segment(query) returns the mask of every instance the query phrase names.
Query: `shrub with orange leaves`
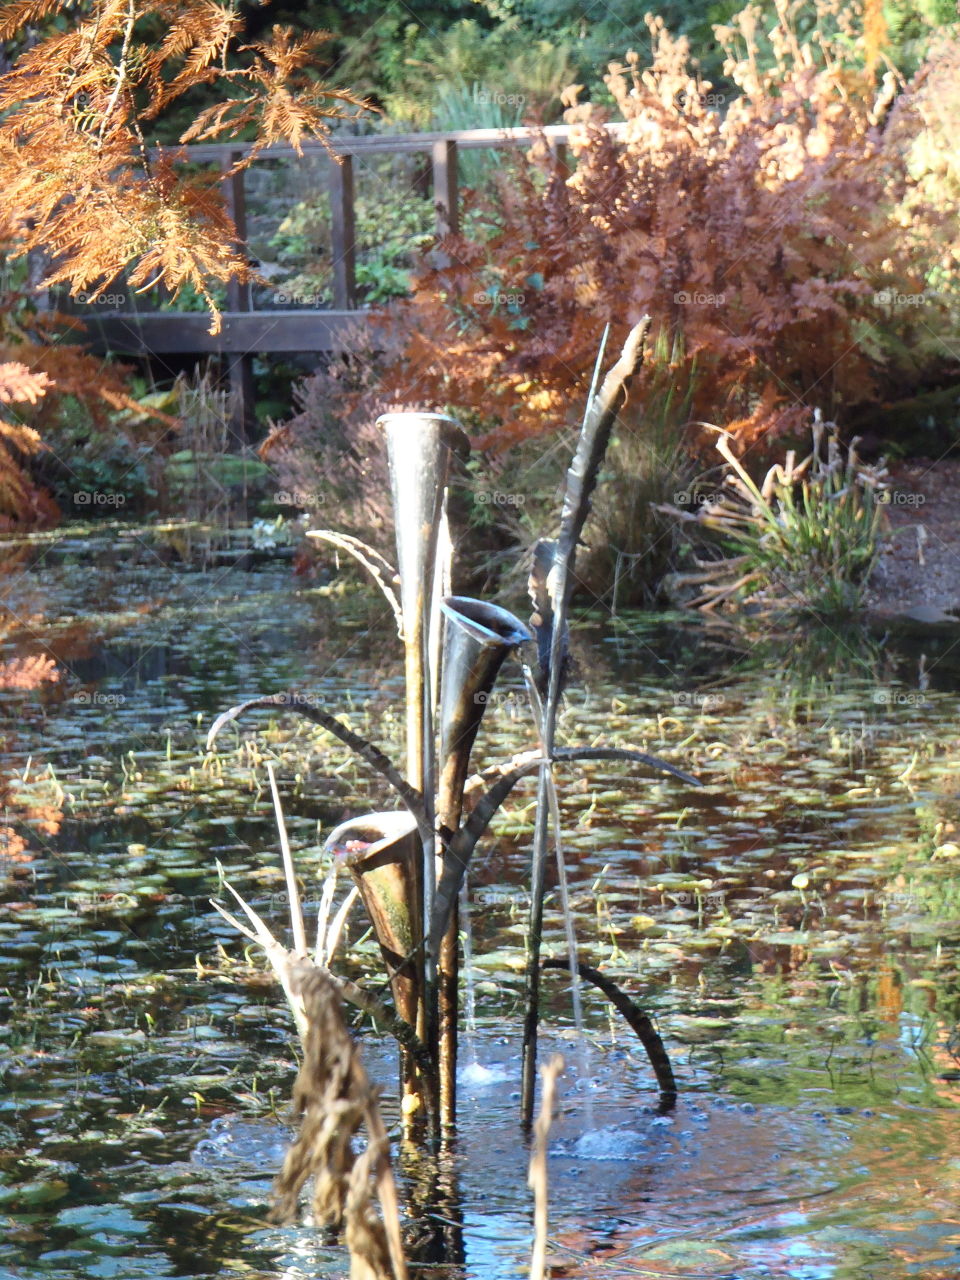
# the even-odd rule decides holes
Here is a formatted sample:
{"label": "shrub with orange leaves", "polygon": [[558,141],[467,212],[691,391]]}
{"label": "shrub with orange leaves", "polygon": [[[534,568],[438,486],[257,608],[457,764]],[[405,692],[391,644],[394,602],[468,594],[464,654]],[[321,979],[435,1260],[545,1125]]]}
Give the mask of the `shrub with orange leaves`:
{"label": "shrub with orange leaves", "polygon": [[32,690],[45,683],[55,683],[59,681],[59,671],[54,660],[45,655],[32,655],[27,657],[13,658],[0,663],[0,690]]}
{"label": "shrub with orange leaves", "polygon": [[31,371],[20,361],[0,363],[0,403],[10,403],[18,401],[25,401],[35,405],[48,388],[50,381],[47,373]]}
{"label": "shrub with orange leaves", "polygon": [[[44,515],[52,515],[56,507],[44,509],[43,497],[32,483],[22,464],[25,459],[42,447],[40,436],[32,427],[0,410],[0,522],[8,513],[26,516],[31,523],[42,522]],[[20,402],[35,405],[50,386],[49,376],[41,371],[33,371],[18,360],[0,362],[0,406],[11,406]]]}
{"label": "shrub with orange leaves", "polygon": [[[566,120],[578,126],[570,143],[578,163],[572,173],[543,145],[500,176],[496,190],[473,195],[472,236],[450,236],[440,245],[444,255],[419,277],[415,294],[384,321],[407,335],[403,356],[387,370],[381,394],[410,403],[450,405],[484,421],[478,443],[496,452],[560,424],[582,405],[600,333],[613,320],[612,345],[645,313],[653,318],[652,344],[670,366],[678,393],[690,397],[691,418],[722,424],[746,446],[797,429],[814,405],[842,422],[844,409],[886,397],[916,371],[909,360],[909,326],[943,335],[947,308],[929,293],[931,226],[941,215],[904,201],[911,184],[901,131],[886,128],[900,84],[891,68],[875,86],[876,30],[867,31],[870,59],[865,59],[862,13],[817,0],[824,20],[808,44],[797,37],[787,0],[779,0],[774,27],[761,33],[758,8],[749,6],[717,34],[727,51],[726,71],[740,95],[722,104],[691,68],[685,39],[673,40],[660,19],[647,18],[654,50],[649,67],[632,51],[605,79],[624,124],[618,137],[599,127],[606,112],[569,94]],[[923,306],[891,313],[889,297],[922,299]],[[929,357],[945,364],[953,357],[941,340]],[[904,359],[886,338],[896,329]],[[756,57],[761,37],[773,56]],[[478,239],[475,228],[485,222],[492,232]]]}
{"label": "shrub with orange leaves", "polygon": [[150,444],[179,426],[179,420],[135,400],[127,386],[127,367],[92,355],[65,337],[78,322],[70,317],[38,312],[29,295],[11,289],[0,301],[0,529],[50,525],[60,517],[57,505],[33,474],[38,468],[30,461],[46,451],[67,411],[71,400],[81,403],[92,425],[121,436],[149,437]]}

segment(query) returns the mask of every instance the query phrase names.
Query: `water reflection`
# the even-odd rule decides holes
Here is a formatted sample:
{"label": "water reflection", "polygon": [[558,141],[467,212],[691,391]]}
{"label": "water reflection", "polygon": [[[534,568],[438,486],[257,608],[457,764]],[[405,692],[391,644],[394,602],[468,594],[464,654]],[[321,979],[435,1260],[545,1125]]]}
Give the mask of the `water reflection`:
{"label": "water reflection", "polygon": [[[755,642],[693,624],[636,617],[579,625],[580,685],[570,692],[563,730],[666,754],[705,781],[702,792],[638,778],[614,763],[593,765],[563,790],[573,903],[582,950],[658,1018],[682,1086],[677,1112],[661,1118],[646,1057],[597,992],[583,993],[592,1049],[581,1073],[570,1050],[568,979],[545,977],[546,1017],[570,1064],[551,1144],[551,1226],[557,1271],[578,1274],[902,1280],[960,1272],[958,1085],[960,1078],[960,839],[958,835],[956,655],[950,635],[851,632]],[[60,831],[22,828],[29,858],[10,867],[0,895],[2,1091],[0,1095],[0,1268],[21,1277],[311,1276],[341,1273],[344,1255],[312,1231],[268,1227],[265,1213],[293,1075],[292,1032],[282,1002],[209,906],[218,856],[245,897],[271,921],[283,919],[282,888],[268,803],[259,795],[264,753],[275,759],[308,903],[317,906],[320,837],[341,819],[382,805],[377,782],[351,769],[329,743],[281,721],[261,724],[213,765],[201,747],[211,713],[260,689],[302,684],[401,756],[401,670],[383,654],[380,608],[320,590],[299,594],[282,566],[204,575],[105,550],[110,577],[56,557],[19,564],[4,585],[3,655],[54,652],[65,672],[59,688],[2,692],[5,776],[63,792]],[[531,791],[519,791],[470,870],[477,1027],[461,1078],[464,1128],[441,1169],[414,1152],[399,1162],[409,1192],[423,1207],[420,1240],[462,1251],[470,1280],[499,1280],[522,1271],[531,1234],[525,1151],[516,1127],[517,1044]],[[487,709],[476,752],[491,760],[530,744],[530,728],[507,700]],[[393,1052],[361,1030],[367,1057],[395,1109]],[[358,919],[350,937],[354,977],[375,961]],[[565,952],[556,901],[548,911],[547,948]],[[77,701],[81,689],[115,702]]]}

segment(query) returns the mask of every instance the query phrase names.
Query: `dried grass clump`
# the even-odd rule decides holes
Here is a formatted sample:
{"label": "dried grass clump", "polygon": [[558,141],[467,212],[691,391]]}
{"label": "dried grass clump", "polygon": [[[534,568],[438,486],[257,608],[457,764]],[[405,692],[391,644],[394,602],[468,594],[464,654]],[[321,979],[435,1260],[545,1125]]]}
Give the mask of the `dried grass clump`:
{"label": "dried grass clump", "polygon": [[759,486],[732,450],[729,436],[722,435],[716,446],[727,464],[720,486],[694,508],[663,507],[664,512],[720,534],[725,555],[715,562],[698,562],[696,573],[674,575],[676,585],[700,586],[700,594],[688,604],[707,610],[748,602],[785,611],[842,614],[857,609],[879,550],[887,473],[884,464],[868,465],[858,455],[856,438],[845,451],[837,439],[836,424],[823,422],[817,411],[812,427],[812,449],[799,464],[793,451],[787,453],[785,463],[772,466]]}
{"label": "dried grass clump", "polygon": [[[293,1102],[302,1117],[299,1136],[289,1150],[275,1185],[277,1201],[273,1216],[282,1223],[295,1220],[300,1193],[309,1178],[313,1177],[312,1209],[317,1225],[344,1229],[351,1260],[350,1280],[405,1280],[407,1272],[401,1242],[397,1193],[390,1164],[388,1138],[379,1107],[377,1090],[371,1085],[342,1015],[339,991],[328,975],[310,964],[300,964],[291,972],[291,989],[302,1000],[307,1027],[303,1062],[294,1087]],[[354,1139],[365,1127],[368,1141],[359,1156],[354,1149]],[[383,1210],[382,1219],[374,1206],[375,1193]]]}

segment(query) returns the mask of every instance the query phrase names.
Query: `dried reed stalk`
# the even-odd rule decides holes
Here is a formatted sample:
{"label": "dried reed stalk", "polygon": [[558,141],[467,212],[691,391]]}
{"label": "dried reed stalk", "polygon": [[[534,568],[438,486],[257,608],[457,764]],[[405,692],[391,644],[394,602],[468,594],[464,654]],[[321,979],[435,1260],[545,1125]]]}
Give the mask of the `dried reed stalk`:
{"label": "dried reed stalk", "polygon": [[545,1273],[548,1220],[548,1195],[547,1144],[551,1127],[557,1077],[563,1072],[565,1064],[562,1056],[556,1054],[550,1062],[541,1068],[542,1088],[541,1109],[534,1125],[534,1143],[529,1165],[528,1184],[535,1195],[535,1233],[529,1275],[531,1280],[544,1280]]}
{"label": "dried reed stalk", "polygon": [[[308,1178],[314,1177],[312,1208],[318,1225],[344,1229],[351,1260],[350,1280],[408,1280],[400,1232],[398,1198],[389,1159],[389,1142],[379,1107],[377,1090],[371,1085],[344,1021],[338,989],[327,974],[309,964],[299,964],[291,972],[291,987],[302,1002],[308,1029],[304,1038],[304,1059],[294,1087],[294,1105],[302,1116],[300,1133],[288,1152],[275,1185],[275,1221],[288,1222],[296,1218],[299,1195]],[[353,1139],[363,1125],[368,1143],[358,1156],[353,1149]],[[382,1218],[374,1206],[374,1188],[382,1210]]]}

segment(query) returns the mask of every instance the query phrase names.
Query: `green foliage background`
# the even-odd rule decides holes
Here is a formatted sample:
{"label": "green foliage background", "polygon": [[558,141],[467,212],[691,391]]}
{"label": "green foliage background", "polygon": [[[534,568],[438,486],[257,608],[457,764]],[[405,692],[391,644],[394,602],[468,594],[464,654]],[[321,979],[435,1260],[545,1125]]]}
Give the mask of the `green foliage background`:
{"label": "green foliage background", "polygon": [[[332,35],[317,74],[340,87],[348,87],[366,96],[384,115],[373,118],[373,127],[402,129],[496,127],[530,116],[548,122],[560,116],[560,91],[570,83],[581,83],[594,101],[605,98],[603,79],[609,61],[622,59],[630,48],[646,55],[651,44],[644,16],[651,11],[662,16],[672,34],[685,36],[702,75],[721,93],[728,89],[723,72],[723,53],[712,29],[726,23],[743,7],[742,0],[715,0],[705,5],[689,0],[610,0],[601,6],[586,0],[434,0],[424,5],[384,5],[381,0],[308,0],[300,5],[284,0],[277,4],[244,4],[247,37],[255,40],[276,23],[302,31],[326,31]],[[886,0],[883,10],[887,28],[886,58],[906,77],[914,73],[935,33],[958,23],[955,0]],[[200,91],[156,124],[156,136],[173,142],[202,98]],[[812,35],[818,21],[816,6],[805,0],[785,0],[801,35]],[[764,0],[757,5],[761,30],[773,24],[777,0]]]}

